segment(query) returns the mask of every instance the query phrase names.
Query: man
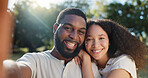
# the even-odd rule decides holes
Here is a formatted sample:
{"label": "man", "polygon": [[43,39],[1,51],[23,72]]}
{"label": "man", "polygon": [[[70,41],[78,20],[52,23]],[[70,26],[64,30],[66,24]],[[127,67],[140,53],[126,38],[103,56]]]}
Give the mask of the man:
{"label": "man", "polygon": [[[75,8],[69,8],[60,12],[60,13],[57,18],[56,22],[54,26],[54,42],[55,44],[52,50],[38,53],[28,53],[26,54],[15,62],[11,61],[4,61],[4,65],[7,71],[8,71],[8,75],[12,78],[15,76],[15,78],[17,77],[19,78],[23,77],[24,78],[82,78],[82,75],[81,70],[78,65],[76,65],[73,59],[76,55],[77,56],[81,48],[85,37],[86,29],[86,17],[84,13],[80,10]],[[99,75],[99,73],[96,66],[93,63],[92,65],[94,69],[93,71],[95,72],[94,74],[97,78]]]}

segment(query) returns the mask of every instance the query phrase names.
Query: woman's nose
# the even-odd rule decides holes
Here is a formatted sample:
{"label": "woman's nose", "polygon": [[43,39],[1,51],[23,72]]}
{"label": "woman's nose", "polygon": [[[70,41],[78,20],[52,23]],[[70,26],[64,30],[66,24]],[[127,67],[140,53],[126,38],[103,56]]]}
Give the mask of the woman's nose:
{"label": "woman's nose", "polygon": [[98,40],[94,40],[93,43],[93,47],[96,48],[100,46],[100,44]]}

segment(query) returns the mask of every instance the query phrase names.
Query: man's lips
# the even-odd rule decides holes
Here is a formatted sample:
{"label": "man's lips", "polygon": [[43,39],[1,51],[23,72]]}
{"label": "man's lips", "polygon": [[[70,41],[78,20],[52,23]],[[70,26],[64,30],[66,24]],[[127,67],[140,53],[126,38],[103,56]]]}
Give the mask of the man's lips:
{"label": "man's lips", "polygon": [[76,42],[72,41],[64,41],[64,43],[66,46],[66,48],[73,50],[76,48],[77,44]]}

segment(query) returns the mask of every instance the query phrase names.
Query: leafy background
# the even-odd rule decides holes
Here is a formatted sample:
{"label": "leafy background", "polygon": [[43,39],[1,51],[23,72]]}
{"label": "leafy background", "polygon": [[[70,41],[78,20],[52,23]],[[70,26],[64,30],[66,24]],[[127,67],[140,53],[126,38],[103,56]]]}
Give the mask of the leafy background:
{"label": "leafy background", "polygon": [[[109,4],[107,0],[97,0],[93,1],[89,0],[62,0],[64,1],[58,4],[50,4],[51,7],[49,8],[42,7],[38,5],[34,7],[34,2],[30,0],[19,0],[16,5],[15,3],[15,8],[9,13],[14,16],[15,16],[15,20],[14,33],[12,34],[13,40],[12,50],[12,54],[11,58],[15,60],[23,55],[24,53],[29,52],[38,52],[51,49],[53,46],[53,24],[55,23],[58,13],[62,10],[69,7],[74,7],[79,8],[85,13],[88,18],[95,19],[100,19],[104,18],[111,19],[123,25],[128,28],[131,33],[136,36],[148,46],[148,0],[127,0],[124,4],[119,2],[115,0]],[[145,67],[146,70],[139,70],[138,72],[139,78],[147,78],[148,76],[148,67]]]}

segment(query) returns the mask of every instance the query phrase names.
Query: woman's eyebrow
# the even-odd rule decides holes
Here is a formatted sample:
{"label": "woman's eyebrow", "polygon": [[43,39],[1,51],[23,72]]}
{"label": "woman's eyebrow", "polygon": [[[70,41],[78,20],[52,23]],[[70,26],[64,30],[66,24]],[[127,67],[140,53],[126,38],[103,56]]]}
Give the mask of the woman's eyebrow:
{"label": "woman's eyebrow", "polygon": [[107,36],[104,34],[100,34],[97,36]]}
{"label": "woman's eyebrow", "polygon": [[[100,34],[97,36],[107,36],[104,34]],[[86,37],[90,37],[92,36],[88,34],[87,36],[86,34]]]}
{"label": "woman's eyebrow", "polygon": [[86,35],[86,37],[91,37],[91,35]]}

